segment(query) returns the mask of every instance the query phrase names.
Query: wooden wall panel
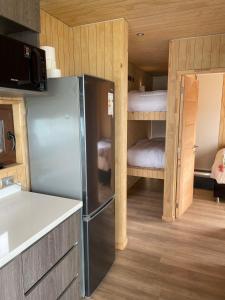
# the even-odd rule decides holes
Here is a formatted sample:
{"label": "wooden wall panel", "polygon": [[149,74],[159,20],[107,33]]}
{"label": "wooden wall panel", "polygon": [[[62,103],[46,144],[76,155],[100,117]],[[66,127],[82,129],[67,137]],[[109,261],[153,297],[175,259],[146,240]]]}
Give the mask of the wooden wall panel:
{"label": "wooden wall panel", "polygon": [[115,82],[115,121],[116,125],[115,130],[116,142],[115,140],[116,148],[116,221],[116,244],[118,249],[123,249],[127,242],[127,182],[127,107],[127,100],[128,54],[128,29],[127,22],[123,19],[119,19],[105,22],[80,26],[72,28],[73,32],[74,75],[78,75],[84,73],[108,79]]}
{"label": "wooden wall panel", "polygon": [[220,122],[219,134],[218,145],[218,149],[225,147],[225,74],[223,77],[223,87],[222,94],[221,105]]}
{"label": "wooden wall panel", "polygon": [[[127,146],[128,148],[137,142],[137,140],[143,139],[148,137],[148,123],[150,122],[142,121],[135,121],[131,120],[133,121],[128,121],[127,142]],[[129,176],[128,174],[127,179],[127,190],[128,190],[141,178],[139,177]]]}
{"label": "wooden wall panel", "polygon": [[128,120],[146,120],[144,121],[151,120],[166,120],[166,112],[154,111],[156,112],[140,112],[134,111],[136,112],[128,112]]}
{"label": "wooden wall panel", "polygon": [[41,10],[41,22],[40,45],[43,46],[51,46],[55,47],[56,51],[56,60],[57,68],[61,69],[62,75],[65,76],[72,75],[74,71],[74,57],[72,52],[73,39],[72,28],[45,12],[45,11]]}
{"label": "wooden wall panel", "polygon": [[[153,73],[158,73],[167,72],[168,62],[168,40],[184,37],[198,36],[224,32],[225,0],[216,0],[212,1],[206,0],[188,0],[181,2],[181,0],[166,1],[164,0],[159,1],[153,0],[128,0],[124,1],[118,0],[88,0],[84,1],[72,0],[40,0],[41,7],[46,11],[71,26],[77,26],[114,19],[125,18],[129,24],[129,56],[132,62],[138,66]],[[137,37],[135,33],[142,32],[146,35]]]}
{"label": "wooden wall panel", "polygon": [[[113,24],[109,22],[106,22],[105,25],[105,65],[105,77],[108,78],[113,78]],[[114,46],[115,48],[115,43]]]}
{"label": "wooden wall panel", "polygon": [[88,47],[89,61],[91,62],[89,68],[90,66],[90,73],[93,74],[97,74],[97,30],[96,26],[90,26],[88,31],[89,35],[89,49]]}
{"label": "wooden wall panel", "polygon": [[152,78],[150,74],[144,71],[137,67],[133,64],[129,62],[128,67],[128,75],[132,77],[130,78],[134,80],[128,80],[128,91],[133,90],[139,90],[140,84],[145,85],[147,91],[152,89]]}
{"label": "wooden wall panel", "polygon": [[115,110],[116,116],[115,120],[116,124],[115,131],[116,141],[115,139],[116,147],[116,214],[116,241],[118,249],[123,249],[127,243],[127,102],[128,80],[128,23],[122,19],[113,22],[113,49],[116,49],[113,54],[113,80],[115,81],[116,97],[116,106]]}
{"label": "wooden wall panel", "polygon": [[152,178],[157,179],[164,179],[164,169],[148,168],[143,168],[128,166],[128,175],[130,175],[136,177]]}
{"label": "wooden wall panel", "polygon": [[129,147],[131,146],[138,141],[138,140],[143,139],[148,137],[148,126],[149,122],[147,121],[135,121],[131,120],[133,121],[128,121],[128,139],[127,146]]}
{"label": "wooden wall panel", "polygon": [[203,71],[207,72],[218,71],[223,71],[225,67],[225,57],[224,52],[225,46],[224,42],[225,38],[225,34],[218,34],[216,35],[211,35],[202,37],[198,37],[174,40],[170,42],[169,53],[169,66],[168,89],[167,119],[166,142],[166,162],[164,188],[164,203],[163,218],[169,221],[175,219],[175,209],[176,187],[177,165],[178,130],[179,114],[179,100],[180,102],[179,88],[178,71],[183,72],[199,72]]}
{"label": "wooden wall panel", "polygon": [[61,68],[63,75],[79,75],[83,73],[108,79],[115,82],[115,112],[116,126],[115,130],[116,134],[116,231],[116,244],[118,249],[123,249],[127,242],[127,232],[126,228],[127,212],[127,151],[127,109],[128,71],[128,27],[127,23],[124,19],[120,19],[104,22],[79,26],[71,28],[49,15],[45,12],[41,11],[41,25],[42,31],[40,36],[41,40],[41,45],[51,45],[56,47],[57,61],[59,68]]}
{"label": "wooden wall panel", "polygon": [[[82,62],[81,49],[80,45],[81,41],[81,28],[79,27],[74,27],[76,28],[72,28],[73,38],[72,51],[74,54],[74,58],[73,75],[76,73],[78,75],[82,73]],[[89,45],[90,47],[90,44]]]}

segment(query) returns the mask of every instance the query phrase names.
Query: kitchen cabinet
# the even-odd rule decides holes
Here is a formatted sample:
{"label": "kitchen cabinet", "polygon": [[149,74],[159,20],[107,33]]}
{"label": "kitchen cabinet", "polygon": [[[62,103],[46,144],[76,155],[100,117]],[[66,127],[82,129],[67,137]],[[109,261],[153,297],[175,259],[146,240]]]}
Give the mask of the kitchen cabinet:
{"label": "kitchen cabinet", "polygon": [[59,299],[60,300],[78,300],[80,299],[79,290],[79,282],[78,280],[74,280],[68,288],[61,296]]}
{"label": "kitchen cabinet", "polygon": [[3,300],[22,300],[24,299],[23,294],[23,286],[22,269],[22,265],[21,256],[19,256],[16,258],[1,269],[0,270],[0,299]]}
{"label": "kitchen cabinet", "polygon": [[40,31],[40,1],[38,0],[10,0],[4,1],[6,0],[0,0],[0,16],[5,18],[29,29],[38,32]]}
{"label": "kitchen cabinet", "polygon": [[[65,257],[56,264],[37,284],[25,297],[26,300],[55,300],[59,298],[60,296],[67,288],[73,280],[78,280],[79,273],[78,272],[78,255],[77,248],[73,247]],[[73,300],[72,296],[70,300]]]}
{"label": "kitchen cabinet", "polygon": [[79,216],[75,214],[75,215],[71,217],[62,223],[53,230],[47,235],[27,250],[22,254],[22,260],[24,275],[24,288],[26,292],[45,274],[74,246],[78,248],[79,240],[79,231],[78,231],[80,220]]}
{"label": "kitchen cabinet", "polygon": [[76,300],[80,299],[80,235],[81,213],[80,210],[68,218],[39,240],[21,253],[12,261],[0,269],[0,300],[54,300],[59,299],[72,300]]}

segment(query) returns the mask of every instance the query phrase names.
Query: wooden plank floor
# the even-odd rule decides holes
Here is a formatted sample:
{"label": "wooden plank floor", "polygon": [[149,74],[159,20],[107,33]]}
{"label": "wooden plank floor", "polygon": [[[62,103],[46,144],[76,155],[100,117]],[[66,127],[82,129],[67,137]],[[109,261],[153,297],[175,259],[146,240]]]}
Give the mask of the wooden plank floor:
{"label": "wooden plank floor", "polygon": [[151,191],[145,180],[140,180],[129,193],[128,206],[128,228],[129,242],[126,250],[117,252],[116,261],[110,271],[94,294],[91,299],[98,300],[120,300],[124,299],[135,300],[220,300],[225,300],[225,203],[216,204],[208,193],[196,192],[193,205],[183,217],[172,224],[168,224],[161,221],[162,209],[162,191]]}

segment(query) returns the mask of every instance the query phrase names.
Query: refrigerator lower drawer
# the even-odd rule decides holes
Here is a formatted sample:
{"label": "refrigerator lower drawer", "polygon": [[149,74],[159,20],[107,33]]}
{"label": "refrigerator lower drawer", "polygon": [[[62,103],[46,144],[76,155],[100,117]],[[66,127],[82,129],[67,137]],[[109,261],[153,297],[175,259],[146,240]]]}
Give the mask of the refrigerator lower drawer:
{"label": "refrigerator lower drawer", "polygon": [[115,204],[113,198],[105,207],[89,219],[88,218],[83,220],[84,228],[84,252],[85,274],[85,295],[90,296],[105,276],[112,265],[115,259]]}

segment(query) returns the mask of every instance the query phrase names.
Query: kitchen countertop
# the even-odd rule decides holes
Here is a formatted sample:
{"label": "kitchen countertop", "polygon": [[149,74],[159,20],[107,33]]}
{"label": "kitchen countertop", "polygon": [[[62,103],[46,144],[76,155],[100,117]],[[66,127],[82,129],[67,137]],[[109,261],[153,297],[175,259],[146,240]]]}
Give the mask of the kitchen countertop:
{"label": "kitchen countertop", "polygon": [[82,203],[81,201],[35,193],[23,191],[18,191],[10,195],[4,197],[0,199],[0,268],[2,267],[50,231],[82,207]]}

